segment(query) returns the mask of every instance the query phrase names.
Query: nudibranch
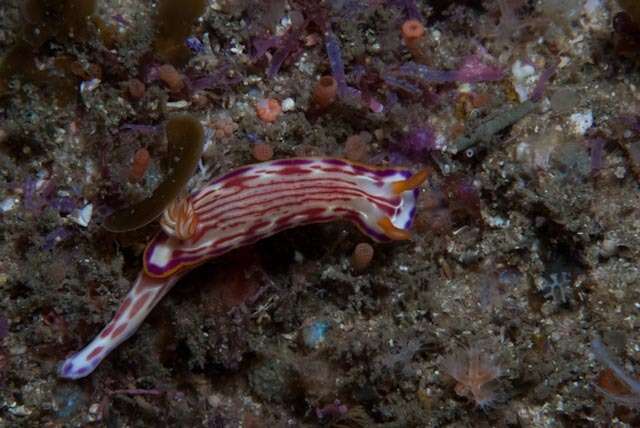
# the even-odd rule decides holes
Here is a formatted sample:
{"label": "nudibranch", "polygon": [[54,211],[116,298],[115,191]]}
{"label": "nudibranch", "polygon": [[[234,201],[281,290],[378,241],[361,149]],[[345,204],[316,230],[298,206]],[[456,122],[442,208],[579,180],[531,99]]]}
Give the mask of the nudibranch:
{"label": "nudibranch", "polygon": [[245,246],[284,230],[305,224],[344,220],[351,221],[366,235],[376,241],[403,240],[410,238],[409,229],[415,214],[419,187],[426,179],[428,174],[424,169],[414,174],[407,169],[374,167],[335,158],[296,158],[260,163],[241,167],[211,181],[208,185],[184,198],[177,200],[166,209],[160,221],[161,229],[144,250],[143,268],[133,286],[109,323],[86,347],[63,362],[58,370],[61,377],[74,379],[86,376],[114,349],[134,333],[152,309],[184,273],[197,266],[238,247]]}

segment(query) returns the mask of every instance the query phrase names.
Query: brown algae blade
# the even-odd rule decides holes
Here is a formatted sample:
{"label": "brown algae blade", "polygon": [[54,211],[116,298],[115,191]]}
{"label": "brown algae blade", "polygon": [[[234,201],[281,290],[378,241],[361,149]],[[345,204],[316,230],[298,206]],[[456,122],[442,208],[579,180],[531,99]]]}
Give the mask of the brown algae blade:
{"label": "brown algae blade", "polygon": [[181,115],[170,118],[166,125],[166,132],[169,149],[168,157],[171,164],[171,174],[158,186],[150,197],[134,205],[118,211],[106,218],[103,224],[104,228],[112,232],[125,232],[140,228],[150,223],[160,215],[169,203],[175,199],[186,185],[195,170],[203,149],[204,133],[202,126],[196,119],[188,115]]}

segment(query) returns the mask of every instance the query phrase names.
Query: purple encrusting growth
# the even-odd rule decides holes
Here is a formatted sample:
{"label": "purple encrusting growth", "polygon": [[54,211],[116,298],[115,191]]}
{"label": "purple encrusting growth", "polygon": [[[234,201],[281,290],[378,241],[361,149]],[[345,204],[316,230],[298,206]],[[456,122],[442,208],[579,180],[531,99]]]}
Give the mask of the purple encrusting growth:
{"label": "purple encrusting growth", "polygon": [[[305,224],[344,220],[352,221],[364,233],[376,241],[402,240],[410,237],[408,229],[413,220],[420,185],[428,177],[425,170],[416,173],[400,168],[377,168],[333,158],[302,158],[270,161],[239,168],[211,181],[208,185],[181,201],[179,207],[168,208],[161,221],[162,231],[148,244],[143,257],[143,270],[111,321],[93,341],[78,353],[70,357],[59,368],[60,377],[76,379],[87,375],[116,347],[134,333],[152,309],[186,271],[213,258],[239,247],[245,246],[286,229]],[[184,235],[185,224],[189,224],[190,235]]]}
{"label": "purple encrusting growth", "polygon": [[398,148],[402,153],[410,157],[423,157],[433,150],[437,150],[440,148],[437,145],[435,132],[429,126],[423,126],[415,129],[406,135],[399,141]]}

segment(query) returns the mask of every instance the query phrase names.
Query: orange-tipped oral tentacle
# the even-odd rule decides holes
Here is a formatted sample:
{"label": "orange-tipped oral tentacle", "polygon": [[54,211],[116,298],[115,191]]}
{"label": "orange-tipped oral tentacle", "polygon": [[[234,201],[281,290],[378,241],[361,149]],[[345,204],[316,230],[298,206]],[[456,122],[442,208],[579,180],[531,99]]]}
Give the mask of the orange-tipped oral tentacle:
{"label": "orange-tipped oral tentacle", "polygon": [[414,189],[418,187],[427,179],[429,174],[427,169],[423,169],[413,175],[405,180],[399,181],[392,183],[392,189],[395,194],[399,195],[406,191]]}
{"label": "orange-tipped oral tentacle", "polygon": [[398,228],[394,225],[389,217],[384,217],[377,222],[378,226],[382,229],[385,235],[389,238],[393,240],[407,240],[411,238],[411,234],[406,230]]}

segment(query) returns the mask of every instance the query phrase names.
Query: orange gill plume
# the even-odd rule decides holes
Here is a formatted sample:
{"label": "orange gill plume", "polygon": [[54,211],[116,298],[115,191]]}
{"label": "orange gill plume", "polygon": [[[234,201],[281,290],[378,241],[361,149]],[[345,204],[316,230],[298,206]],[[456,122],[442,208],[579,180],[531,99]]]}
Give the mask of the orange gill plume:
{"label": "orange gill plume", "polygon": [[198,224],[198,219],[193,206],[189,198],[177,198],[166,208],[160,221],[161,226],[164,232],[168,235],[184,241],[193,237],[196,232]]}

